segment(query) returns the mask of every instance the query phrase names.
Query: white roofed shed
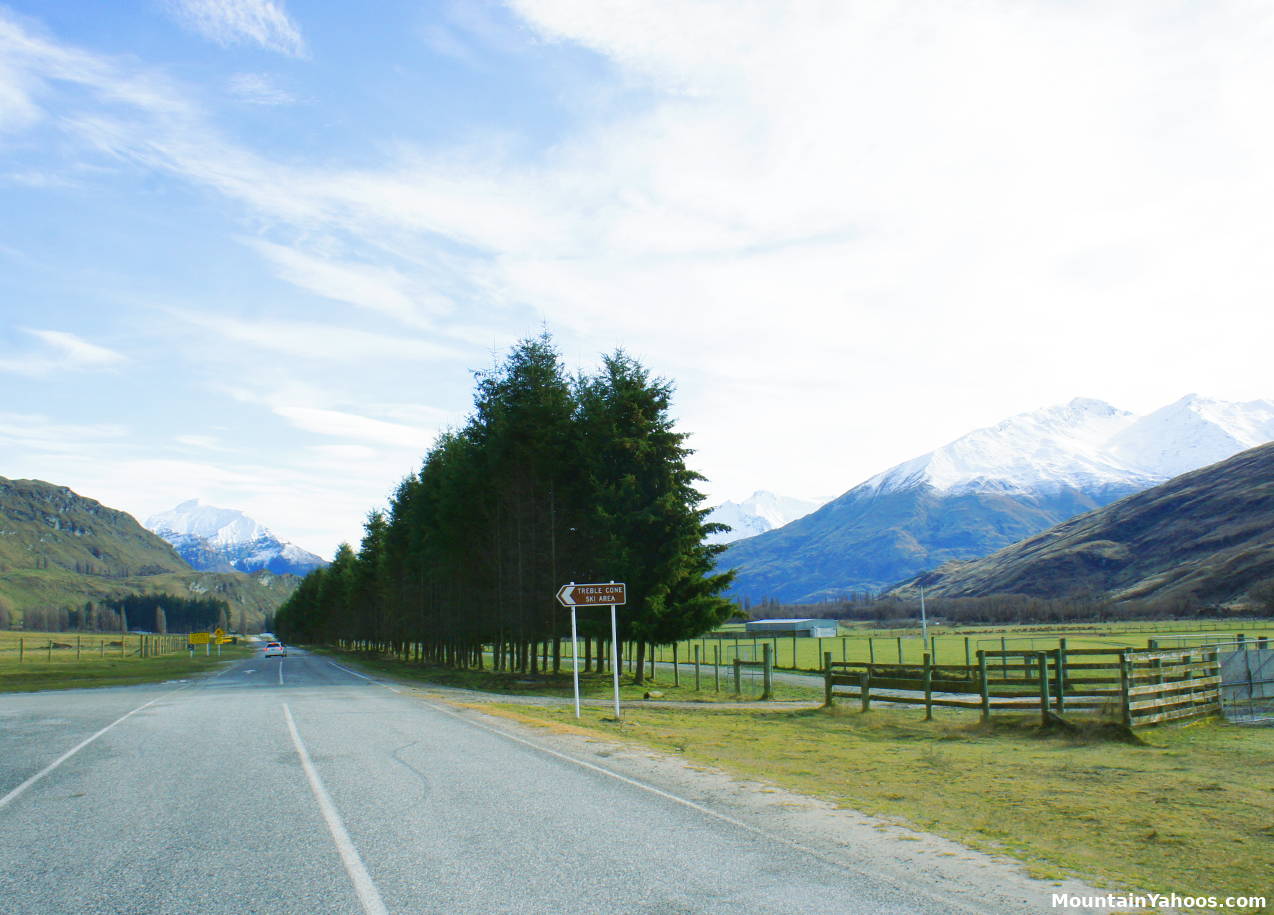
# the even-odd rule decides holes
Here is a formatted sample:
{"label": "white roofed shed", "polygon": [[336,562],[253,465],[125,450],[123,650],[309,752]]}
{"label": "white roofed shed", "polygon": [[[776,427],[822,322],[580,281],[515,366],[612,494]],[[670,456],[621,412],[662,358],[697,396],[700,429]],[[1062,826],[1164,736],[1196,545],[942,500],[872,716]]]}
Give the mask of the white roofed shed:
{"label": "white roofed shed", "polygon": [[746,631],[750,634],[772,636],[778,635],[817,638],[828,637],[837,637],[838,627],[836,620],[806,618],[804,619],[771,619],[750,621],[746,623]]}

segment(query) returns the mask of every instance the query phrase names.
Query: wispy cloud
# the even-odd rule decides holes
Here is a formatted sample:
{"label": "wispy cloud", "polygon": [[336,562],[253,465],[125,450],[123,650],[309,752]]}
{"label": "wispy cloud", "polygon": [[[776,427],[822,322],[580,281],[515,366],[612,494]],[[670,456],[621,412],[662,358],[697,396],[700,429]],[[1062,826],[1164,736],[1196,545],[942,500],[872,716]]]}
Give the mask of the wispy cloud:
{"label": "wispy cloud", "polygon": [[300,31],[287,14],[281,2],[277,3],[272,0],[169,0],[167,6],[177,20],[187,27],[223,46],[242,44],[254,44],[271,51],[295,57],[306,56],[306,47]]}
{"label": "wispy cloud", "polygon": [[290,406],[275,407],[274,412],[298,428],[314,433],[359,443],[370,442],[407,448],[422,454],[437,431],[388,422],[346,412],[308,407]]}
{"label": "wispy cloud", "polygon": [[348,327],[309,322],[272,320],[254,321],[190,311],[171,310],[174,316],[233,341],[292,356],[338,363],[353,363],[371,360],[404,360],[457,358],[461,355],[451,347],[418,338],[373,333]]}
{"label": "wispy cloud", "polygon": [[239,100],[252,104],[266,106],[290,105],[296,102],[296,96],[277,85],[269,75],[258,73],[239,73],[231,77],[228,83],[229,92]]}
{"label": "wispy cloud", "polygon": [[126,357],[112,350],[90,342],[68,332],[23,328],[25,333],[36,338],[43,344],[34,350],[9,356],[0,356],[0,370],[33,376],[42,376],[61,371],[87,371],[113,368],[127,361]]}
{"label": "wispy cloud", "polygon": [[0,443],[36,453],[69,454],[84,454],[86,449],[94,450],[105,444],[118,443],[128,435],[127,427],[116,424],[77,424],[59,423],[42,414],[0,412]]}
{"label": "wispy cloud", "polygon": [[405,324],[422,327],[431,325],[426,315],[450,312],[450,303],[440,296],[415,284],[397,270],[389,267],[347,261],[302,251],[296,248],[253,239],[248,243],[273,264],[279,276],[292,284],[326,298],[347,303],[392,317]]}

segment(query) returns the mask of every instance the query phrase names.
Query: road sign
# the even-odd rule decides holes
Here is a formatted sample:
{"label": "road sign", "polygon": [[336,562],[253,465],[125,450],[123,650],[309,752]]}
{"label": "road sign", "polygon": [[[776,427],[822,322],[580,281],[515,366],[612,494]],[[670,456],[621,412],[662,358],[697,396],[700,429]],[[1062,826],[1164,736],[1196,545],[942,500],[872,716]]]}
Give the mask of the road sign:
{"label": "road sign", "polygon": [[188,641],[189,644],[208,644],[210,641],[210,634],[206,632],[195,632],[189,634]]}
{"label": "road sign", "polygon": [[619,660],[619,646],[616,613],[616,606],[626,604],[626,584],[617,582],[577,584],[572,582],[561,587],[556,595],[557,600],[571,611],[572,644],[574,691],[576,718],[580,717],[580,701],[578,665],[579,657],[575,614],[578,606],[610,606],[612,636],[611,641],[613,654],[612,672],[616,721],[620,719]]}
{"label": "road sign", "polygon": [[626,585],[622,583],[609,583],[571,584],[562,586],[557,593],[557,599],[564,606],[624,605],[626,601]]}
{"label": "road sign", "polygon": [[216,639],[219,640],[225,637],[225,631],[219,627],[215,629],[213,634]]}

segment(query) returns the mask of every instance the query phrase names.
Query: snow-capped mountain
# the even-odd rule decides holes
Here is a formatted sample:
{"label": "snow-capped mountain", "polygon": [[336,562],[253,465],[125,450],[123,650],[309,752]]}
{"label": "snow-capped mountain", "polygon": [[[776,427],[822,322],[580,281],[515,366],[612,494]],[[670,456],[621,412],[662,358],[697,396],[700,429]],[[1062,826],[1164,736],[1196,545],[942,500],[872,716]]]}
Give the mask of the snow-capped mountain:
{"label": "snow-capped mountain", "polygon": [[939,448],[876,475],[811,514],[780,529],[732,543],[718,564],[739,570],[731,593],[756,599],[771,597],[793,602],[814,601],[853,592],[874,591],[953,559],[975,559],[1080,514],[1274,439],[1274,401],[1232,403],[1191,395],[1142,417],[1097,400],[1078,398],[1067,404],[1016,415],[992,427],[975,430]]}
{"label": "snow-capped mountain", "polygon": [[1191,395],[1142,417],[1119,410],[1099,400],[1076,398],[1067,404],[1016,415],[992,427],[976,430],[942,447],[883,472],[862,485],[881,491],[893,491],[926,484],[941,492],[999,491],[1020,492],[1070,487],[1088,491],[1106,487],[1144,489],[1188,471],[1223,460],[1239,452],[1274,439],[1274,403],[1262,400],[1232,404]]}
{"label": "snow-capped mountain", "polygon": [[190,565],[199,570],[252,572],[263,569],[280,574],[289,573],[301,575],[327,564],[325,560],[294,545],[280,540],[267,528],[240,511],[201,504],[197,498],[146,519],[146,527],[171,544]]}
{"label": "snow-capped mountain", "polygon": [[759,490],[740,502],[727,501],[715,507],[707,517],[706,521],[726,524],[732,529],[728,532],[714,534],[706,538],[708,543],[728,543],[739,539],[753,536],[785,525],[814,511],[822,502],[778,495],[769,491]]}

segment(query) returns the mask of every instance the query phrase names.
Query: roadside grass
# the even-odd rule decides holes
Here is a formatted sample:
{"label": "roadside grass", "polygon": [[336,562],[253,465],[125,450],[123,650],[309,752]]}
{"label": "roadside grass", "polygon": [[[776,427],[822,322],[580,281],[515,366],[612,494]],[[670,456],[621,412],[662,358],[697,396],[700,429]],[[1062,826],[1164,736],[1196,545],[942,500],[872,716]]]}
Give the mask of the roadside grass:
{"label": "roadside grass", "polygon": [[[343,653],[325,649],[311,649],[358,664],[363,669],[423,683],[507,695],[520,696],[573,698],[572,676],[568,664],[562,674],[527,674],[481,670],[463,670],[425,664],[409,663],[395,658],[357,653]],[[680,686],[674,685],[672,671],[661,667],[655,679],[640,685],[634,683],[631,674],[623,673],[620,679],[621,701],[641,700],[647,692],[658,692],[664,701],[683,701],[704,703],[750,701],[760,699],[761,685],[759,677],[748,677],[742,682],[743,692],[737,695],[733,692],[732,671],[723,667],[720,673],[720,691],[715,690],[711,665],[701,668],[699,689],[695,691],[693,672],[683,667],[680,673]],[[782,682],[777,679],[772,683],[775,701],[822,701],[822,684],[819,680],[806,687]],[[584,673],[580,671],[580,697],[595,700],[606,700],[614,696],[611,674]]]}
{"label": "roadside grass", "polygon": [[951,838],[985,851],[1009,854],[1023,860],[1034,877],[1057,878],[1067,874],[1136,891],[1196,895],[1265,895],[1270,904],[1274,857],[1274,728],[1243,728],[1212,720],[1137,731],[1138,740],[1111,739],[1119,731],[1092,724],[1072,733],[1042,732],[1036,719],[1003,716],[987,722],[945,709],[932,723],[907,710],[860,711],[843,707],[806,710],[687,709],[646,707],[629,710],[620,725],[606,720],[607,712],[587,708],[578,722],[571,708],[494,705],[486,709],[552,727],[583,728],[597,734],[644,744],[749,778],[758,779]]}
{"label": "roadside grass", "polygon": [[55,649],[52,662],[45,660],[46,655],[43,651],[30,655],[20,664],[10,658],[0,663],[0,692],[15,692],[131,685],[187,678],[217,669],[224,661],[252,656],[254,650],[246,645],[223,645],[221,658],[198,653],[192,658],[184,651],[154,657],[142,658],[130,654],[123,657],[107,655],[102,657],[86,652],[77,663],[73,651]]}

